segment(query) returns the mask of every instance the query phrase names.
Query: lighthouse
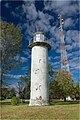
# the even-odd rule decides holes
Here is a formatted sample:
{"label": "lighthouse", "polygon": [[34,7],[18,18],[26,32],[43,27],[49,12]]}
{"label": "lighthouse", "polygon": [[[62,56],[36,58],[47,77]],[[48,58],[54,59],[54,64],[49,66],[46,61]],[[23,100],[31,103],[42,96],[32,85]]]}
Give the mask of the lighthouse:
{"label": "lighthouse", "polygon": [[31,80],[30,95],[30,99],[29,106],[42,106],[49,105],[49,101],[48,86],[48,52],[51,48],[50,44],[45,40],[45,34],[42,32],[36,32],[34,35],[34,37],[33,42],[29,45],[29,49],[30,49],[32,53],[31,58]]}

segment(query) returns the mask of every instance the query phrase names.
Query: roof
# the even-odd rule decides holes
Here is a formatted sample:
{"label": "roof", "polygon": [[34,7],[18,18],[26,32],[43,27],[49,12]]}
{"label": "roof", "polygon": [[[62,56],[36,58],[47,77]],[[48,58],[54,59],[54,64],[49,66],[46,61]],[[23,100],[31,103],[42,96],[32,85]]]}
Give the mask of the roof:
{"label": "roof", "polygon": [[43,32],[35,32],[34,35],[38,34],[42,34],[45,35],[45,33]]}

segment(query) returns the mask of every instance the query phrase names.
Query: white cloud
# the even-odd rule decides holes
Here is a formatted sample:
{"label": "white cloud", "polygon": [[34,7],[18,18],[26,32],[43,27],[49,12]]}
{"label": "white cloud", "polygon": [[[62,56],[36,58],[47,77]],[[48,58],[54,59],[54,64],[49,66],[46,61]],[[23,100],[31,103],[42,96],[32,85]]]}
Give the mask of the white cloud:
{"label": "white cloud", "polygon": [[60,59],[60,56],[57,56],[53,58],[55,59],[53,60],[58,59],[56,60]]}
{"label": "white cloud", "polygon": [[78,12],[79,8],[79,6],[77,2],[75,3],[77,4],[71,4],[71,0],[65,0],[67,1],[61,0],[55,0],[57,1],[53,0],[52,1],[50,0],[48,1],[44,0],[45,10],[53,10],[57,12],[58,14],[70,16],[74,15]]}
{"label": "white cloud", "polygon": [[27,71],[28,70],[28,66],[25,66],[20,69],[25,70]]}
{"label": "white cloud", "polygon": [[72,18],[69,18],[65,20],[64,23],[64,28],[67,28],[72,26],[76,24],[72,24],[74,23],[74,19],[73,21]]}
{"label": "white cloud", "polygon": [[7,8],[10,8],[10,6],[11,8],[10,3],[7,2],[4,6]]}
{"label": "white cloud", "polygon": [[79,42],[79,31],[77,30],[68,30],[66,33],[66,39],[68,37],[76,42]]}
{"label": "white cloud", "polygon": [[48,58],[49,61],[53,60],[53,58],[54,57],[50,56]]}
{"label": "white cloud", "polygon": [[69,45],[65,45],[66,50],[70,51],[71,49],[72,51],[72,45],[68,44]]}
{"label": "white cloud", "polygon": [[30,55],[29,52],[30,51],[24,50],[23,49],[23,53],[28,56]]}
{"label": "white cloud", "polygon": [[[74,49],[79,48],[79,31],[75,29],[75,27],[78,22],[78,18],[73,20],[72,17],[78,15],[79,11],[79,6],[76,0],[72,0],[74,1],[76,1],[71,4],[71,0],[65,0],[67,1],[61,0],[48,0],[44,0],[44,10],[42,11],[36,10],[35,3],[34,1],[23,0],[25,1],[23,5],[22,6],[22,12],[20,15],[18,13],[14,13],[13,11],[13,15],[17,17],[21,17],[19,16],[22,14],[22,21],[25,23],[21,24],[22,30],[24,29],[25,31],[24,35],[25,35],[27,40],[29,40],[34,37],[33,36],[34,32],[39,31],[43,31],[47,33],[49,32],[50,36],[49,40],[46,40],[51,43],[52,49],[53,51],[53,49],[58,53],[60,53],[60,41],[61,43],[60,36],[60,32],[58,27],[58,23],[59,21],[55,22],[55,17],[57,19],[57,15],[60,14],[62,15],[65,20],[64,21],[64,31],[67,27],[68,30],[64,32],[65,38],[65,46],[67,50],[68,51],[67,54],[69,59],[70,59],[69,62],[70,67],[73,68],[78,68],[78,65],[76,66],[77,63],[71,58],[74,58],[76,56],[78,56],[76,52],[75,56],[73,53],[68,53],[69,52],[70,52]],[[29,55],[27,51],[24,51],[24,54],[28,56],[27,58],[23,57],[21,57],[22,62],[26,62],[30,56]],[[61,58],[54,57],[56,58],[53,58],[52,56],[48,58],[50,62]],[[60,62],[55,62],[53,66],[58,68],[60,64]],[[52,26],[50,23],[51,19],[53,21]],[[53,12],[53,14],[52,14],[48,12],[47,11]],[[24,14],[26,18],[24,21]],[[55,16],[54,17],[54,13],[56,13],[56,16]],[[76,61],[78,62],[78,60],[76,57]],[[69,29],[70,27],[70,31]],[[74,27],[74,31],[73,29]]]}
{"label": "white cloud", "polygon": [[14,58],[17,62],[20,58],[20,55],[19,54],[15,56],[14,57]]}
{"label": "white cloud", "polygon": [[[46,13],[44,14],[43,12],[39,11],[37,13],[36,9],[33,10],[33,8],[34,4],[32,3],[31,5],[27,7],[27,5],[23,5],[25,6],[23,7],[24,9],[25,7],[24,12],[26,8],[26,20],[27,19],[29,19],[29,23],[28,20],[23,26],[23,28],[26,28],[26,34],[30,34],[28,35],[33,36],[34,32],[38,31],[42,31],[46,32],[49,31],[51,26],[50,25],[49,20],[53,17],[51,16],[50,15]],[[30,12],[29,8],[30,9],[33,11]]]}
{"label": "white cloud", "polygon": [[[50,23],[50,19],[51,21],[52,19],[54,24],[54,15],[51,15],[47,12],[44,13],[43,11],[37,11],[35,5],[35,1],[25,1],[23,5],[22,6],[22,13],[21,13],[23,16],[26,15],[26,19],[24,23],[21,25],[22,29],[26,30],[25,31],[24,36],[25,34],[27,38],[30,42],[30,40],[33,36],[34,32],[39,31],[49,32],[51,36],[51,39],[50,37],[49,42],[51,42],[52,46],[53,47],[51,48],[56,50],[56,52],[60,52],[60,47],[59,49],[60,43],[60,33],[59,29],[56,25],[58,24],[56,23],[53,27]],[[75,24],[77,20],[74,21],[71,17],[75,13],[79,14],[78,13],[77,10],[78,12],[79,7],[76,1],[74,4],[71,4],[71,1],[63,1],[59,0],[53,1],[55,0],[49,1],[45,0],[44,3],[44,11],[45,9],[49,10],[53,10],[54,12],[58,12],[58,10],[60,14],[61,13],[64,17],[67,16],[67,18],[64,22],[64,28],[75,26]],[[69,50],[70,48],[69,46],[74,47],[72,48],[77,47],[78,47],[77,42],[73,43],[72,38],[74,41],[78,41],[78,31],[76,30],[72,31],[74,30],[68,30],[65,34],[65,42],[69,44],[68,45],[66,48]],[[19,18],[19,14],[15,14],[13,11],[14,16],[18,16]],[[75,35],[76,33],[76,37]]]}
{"label": "white cloud", "polygon": [[16,78],[14,79],[18,79],[23,75],[18,75],[8,74],[4,74],[5,77]]}
{"label": "white cloud", "polygon": [[10,13],[15,17],[21,17],[13,11]]}
{"label": "white cloud", "polygon": [[60,64],[60,61],[56,62],[55,61],[53,65],[55,66]]}
{"label": "white cloud", "polygon": [[59,60],[60,58],[60,56],[55,56],[57,57],[51,56],[49,56],[48,59],[49,61],[54,60]]}
{"label": "white cloud", "polygon": [[24,57],[20,57],[20,60],[22,63],[27,62],[28,58]]}
{"label": "white cloud", "polygon": [[70,61],[69,59],[69,65],[71,68],[72,69],[80,70],[78,69],[80,69],[79,62],[79,57],[75,57],[77,56],[73,57]]}
{"label": "white cloud", "polygon": [[35,20],[36,20],[37,16],[37,13],[36,8],[34,4],[34,1],[25,1],[25,5],[24,3],[22,6],[24,13],[26,13],[26,19]]}

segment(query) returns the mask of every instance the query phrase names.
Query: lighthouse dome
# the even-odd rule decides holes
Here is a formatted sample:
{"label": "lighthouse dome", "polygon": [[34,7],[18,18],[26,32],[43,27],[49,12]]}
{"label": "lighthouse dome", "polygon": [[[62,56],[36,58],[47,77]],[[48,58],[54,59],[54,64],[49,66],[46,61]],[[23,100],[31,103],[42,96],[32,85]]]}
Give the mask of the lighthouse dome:
{"label": "lighthouse dome", "polygon": [[36,32],[34,35],[34,42],[44,42],[45,40],[45,36],[43,32]]}

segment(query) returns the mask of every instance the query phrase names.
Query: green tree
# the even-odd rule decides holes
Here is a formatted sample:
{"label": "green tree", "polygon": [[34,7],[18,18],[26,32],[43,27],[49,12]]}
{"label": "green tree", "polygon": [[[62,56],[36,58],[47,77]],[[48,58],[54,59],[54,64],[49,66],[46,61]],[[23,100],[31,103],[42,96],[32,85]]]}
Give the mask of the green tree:
{"label": "green tree", "polygon": [[9,70],[12,68],[16,68],[17,64],[19,64],[19,61],[17,61],[14,59],[14,55],[15,56],[21,52],[22,48],[21,45],[22,47],[22,37],[21,32],[18,26],[16,26],[12,23],[9,23],[0,21],[1,34],[0,39],[0,51],[1,57],[0,55],[1,63],[1,79],[3,79],[4,74]]}
{"label": "green tree", "polygon": [[52,68],[52,66],[49,62],[48,67],[48,71],[49,77],[49,81],[53,79],[53,74],[54,72]]}
{"label": "green tree", "polygon": [[78,82],[76,83],[75,81],[73,91],[72,90],[73,95],[72,93],[72,98],[76,98],[76,100],[79,100],[80,98],[80,86]]}
{"label": "green tree", "polygon": [[75,97],[77,100],[80,100],[80,86],[78,82],[76,85],[76,89],[75,92],[76,90],[75,94],[76,92]]}
{"label": "green tree", "polygon": [[10,97],[11,98],[14,96],[16,96],[15,89],[13,88],[9,91]]}
{"label": "green tree", "polygon": [[58,85],[58,81],[56,80],[51,80],[49,84],[49,97],[50,101],[52,99],[58,99],[62,96],[59,95],[61,94],[60,91],[60,87]]}
{"label": "green tree", "polygon": [[22,99],[24,95],[23,91],[24,89],[24,85],[22,81],[20,81],[16,84],[17,92],[19,95],[20,99]]}
{"label": "green tree", "polygon": [[31,71],[29,67],[28,70],[25,75],[26,76],[22,76],[20,79],[22,83],[23,82],[25,85],[23,92],[24,96],[25,98],[25,95],[27,99],[28,98],[29,100],[30,96],[30,77],[31,73],[30,75]]}
{"label": "green tree", "polygon": [[56,71],[56,74],[54,74],[54,78],[56,79],[51,81],[49,89],[50,95],[52,94],[52,97],[63,98],[64,100],[65,101],[66,101],[66,97],[73,95],[72,94],[72,90],[73,86],[72,75],[67,71],[63,70],[60,70]]}
{"label": "green tree", "polygon": [[22,77],[24,78],[20,78],[24,80],[22,81],[25,82],[25,86],[23,91],[24,97],[25,99],[25,97],[29,99],[30,97],[30,78],[26,78]]}
{"label": "green tree", "polygon": [[2,88],[1,91],[1,97],[5,99],[9,97],[9,90],[6,88]]}
{"label": "green tree", "polygon": [[11,104],[14,105],[19,105],[19,104],[21,101],[19,97],[13,96],[11,100]]}

